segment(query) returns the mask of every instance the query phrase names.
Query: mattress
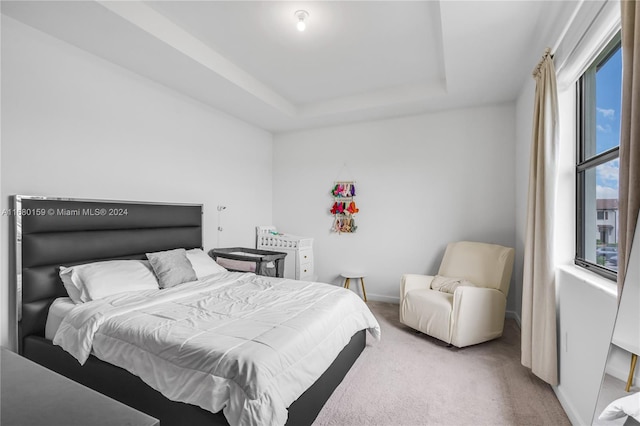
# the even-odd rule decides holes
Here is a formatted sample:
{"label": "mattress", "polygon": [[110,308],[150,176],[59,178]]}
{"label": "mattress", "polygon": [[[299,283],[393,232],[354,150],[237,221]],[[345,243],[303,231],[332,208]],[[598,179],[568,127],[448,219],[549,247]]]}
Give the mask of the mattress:
{"label": "mattress", "polygon": [[45,329],[45,339],[53,340],[56,333],[65,316],[77,305],[68,297],[62,297],[54,300],[49,309]]}

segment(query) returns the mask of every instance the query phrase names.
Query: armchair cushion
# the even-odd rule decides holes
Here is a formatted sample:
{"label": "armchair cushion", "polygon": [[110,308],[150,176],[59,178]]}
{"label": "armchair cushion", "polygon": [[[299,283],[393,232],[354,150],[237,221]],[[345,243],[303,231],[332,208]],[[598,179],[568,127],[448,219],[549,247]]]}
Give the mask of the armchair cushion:
{"label": "armchair cushion", "polygon": [[463,278],[458,278],[444,277],[437,274],[433,279],[430,285],[430,289],[438,291],[453,294],[459,286],[466,286],[475,287],[475,284]]}

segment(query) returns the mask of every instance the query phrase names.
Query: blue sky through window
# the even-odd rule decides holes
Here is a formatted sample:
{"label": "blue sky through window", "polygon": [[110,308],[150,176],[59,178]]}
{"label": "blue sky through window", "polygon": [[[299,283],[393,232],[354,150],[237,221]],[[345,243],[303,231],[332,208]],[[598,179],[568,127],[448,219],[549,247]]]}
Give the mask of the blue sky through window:
{"label": "blue sky through window", "polygon": [[[621,92],[622,76],[622,70],[621,49],[618,49],[596,73],[596,153],[597,154],[619,145],[620,131]],[[619,164],[619,160],[615,159],[600,166],[596,171],[597,198],[618,198]]]}

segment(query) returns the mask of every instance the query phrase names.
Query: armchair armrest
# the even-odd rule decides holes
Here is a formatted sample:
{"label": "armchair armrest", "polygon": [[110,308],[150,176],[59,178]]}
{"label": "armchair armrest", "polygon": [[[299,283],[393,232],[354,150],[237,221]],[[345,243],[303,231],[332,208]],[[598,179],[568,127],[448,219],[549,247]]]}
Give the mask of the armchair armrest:
{"label": "armchair armrest", "polygon": [[454,293],[452,320],[452,329],[453,333],[451,342],[454,346],[461,347],[480,343],[501,336],[503,331],[506,306],[506,296],[500,291],[495,289],[478,287],[461,286],[456,289]]}
{"label": "armchair armrest", "polygon": [[433,276],[414,274],[403,274],[402,276],[400,288],[400,301],[401,303],[407,293],[412,290],[417,289],[428,289],[434,277]]}

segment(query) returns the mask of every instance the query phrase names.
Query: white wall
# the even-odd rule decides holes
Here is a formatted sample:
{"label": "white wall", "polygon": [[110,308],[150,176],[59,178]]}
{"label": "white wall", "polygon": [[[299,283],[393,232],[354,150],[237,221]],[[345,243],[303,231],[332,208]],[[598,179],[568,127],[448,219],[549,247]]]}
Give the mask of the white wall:
{"label": "white wall", "polygon": [[[9,195],[18,194],[167,202],[204,203],[204,245],[206,249],[216,246],[217,204],[228,206],[223,215],[224,232],[221,236],[221,245],[253,245],[255,240],[254,225],[272,222],[271,202],[272,136],[268,133],[216,111],[172,91],[3,16],[2,21],[2,87],[1,206],[8,209]],[[7,267],[12,244],[6,237],[1,248],[2,268],[0,332],[2,347],[11,344],[14,329],[12,296],[14,280]],[[2,216],[2,236],[8,236],[9,217]]]}
{"label": "white wall", "polygon": [[[404,273],[436,273],[447,243],[459,240],[474,240],[501,244],[513,247],[515,235],[514,165],[515,149],[515,106],[509,103],[461,110],[457,110],[278,135],[274,139],[273,201],[275,225],[281,232],[313,237],[317,273],[321,282],[341,283],[338,275],[342,270],[359,269],[366,271],[367,297],[398,302],[400,276]],[[361,211],[356,216],[358,231],[352,235],[331,233],[332,217],[329,212],[333,202],[329,193],[336,179],[354,179],[358,182],[356,202]],[[515,309],[515,291],[509,297],[508,309]]]}
{"label": "white wall", "polygon": [[533,111],[535,88],[534,79],[527,79],[518,98],[516,105],[516,113],[515,168],[515,242],[516,254],[514,264],[514,269],[516,310],[519,320],[522,310],[522,287],[524,250],[528,197],[529,163],[531,147]]}
{"label": "white wall", "polygon": [[560,313],[558,321],[559,384],[554,390],[573,424],[580,425],[590,425],[595,408],[609,348],[617,308],[615,284],[590,272],[574,266],[562,266],[556,276],[559,289],[558,309]]}

